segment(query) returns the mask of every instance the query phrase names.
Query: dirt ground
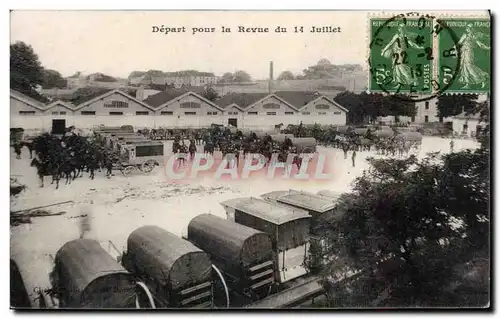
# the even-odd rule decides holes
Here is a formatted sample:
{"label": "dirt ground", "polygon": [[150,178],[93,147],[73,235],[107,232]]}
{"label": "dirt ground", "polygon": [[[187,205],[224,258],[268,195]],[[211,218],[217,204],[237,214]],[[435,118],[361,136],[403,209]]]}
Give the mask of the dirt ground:
{"label": "dirt ground", "polygon": [[[63,179],[57,191],[54,185],[50,185],[50,178],[45,178],[45,188],[39,187],[35,169],[30,167],[29,153],[24,147],[21,160],[17,160],[11,148],[11,177],[17,178],[21,183],[27,185],[27,189],[11,200],[11,211],[52,204],[57,202],[72,201],[72,203],[46,208],[54,213],[67,212],[63,215],[31,218],[32,222],[11,227],[11,258],[17,262],[26,280],[30,294],[39,287],[49,287],[48,275],[52,266],[51,258],[63,244],[80,236],[81,215],[88,215],[90,232],[85,237],[96,239],[107,249],[110,240],[119,250],[125,249],[127,238],[132,231],[144,225],[156,225],[180,236],[184,234],[191,219],[199,214],[208,213],[225,217],[225,212],[219,202],[233,198],[252,196],[258,197],[263,193],[279,190],[294,189],[315,192],[325,189],[341,193],[349,190],[352,181],[368,167],[366,157],[375,155],[375,152],[358,152],[356,159],[356,166],[352,167],[351,152],[346,160],[341,150],[328,148],[319,148],[320,153],[326,154],[332,178],[325,181],[306,180],[302,181],[274,179],[269,181],[262,176],[243,180],[215,180],[209,176],[201,179],[179,183],[174,183],[167,178],[165,171],[162,167],[156,167],[154,171],[147,175],[138,171],[129,176],[122,176],[120,172],[115,172],[115,176],[109,179],[104,176],[104,172],[97,172],[95,180],[90,180],[86,172],[82,178],[78,178],[69,185],[64,185]],[[435,151],[450,152],[449,139],[424,137],[419,156]],[[455,140],[455,150],[466,148],[476,148],[477,142],[470,140]],[[171,149],[170,142],[166,142],[167,154]]]}

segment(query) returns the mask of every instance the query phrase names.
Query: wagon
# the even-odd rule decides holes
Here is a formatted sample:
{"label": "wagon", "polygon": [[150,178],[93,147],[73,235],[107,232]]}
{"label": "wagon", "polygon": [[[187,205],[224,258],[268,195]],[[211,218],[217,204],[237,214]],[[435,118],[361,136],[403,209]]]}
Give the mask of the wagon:
{"label": "wagon", "polygon": [[51,276],[53,281],[52,285],[59,300],[59,307],[64,308],[135,308],[135,283],[132,276],[105,251],[97,241],[89,239],[78,239],[69,242],[62,246],[56,254],[54,270]]}
{"label": "wagon", "polygon": [[271,135],[271,136],[273,140],[274,141],[279,143],[283,143],[287,137],[291,139],[295,137],[294,136],[293,134],[273,134],[275,135]]}
{"label": "wagon", "polygon": [[421,142],[422,140],[422,134],[418,132],[410,131],[408,132],[403,132],[402,134],[404,138],[406,141],[417,142]]}
{"label": "wagon", "polygon": [[393,136],[394,135],[394,131],[393,130],[389,128],[390,129],[384,129],[378,130],[374,132],[374,135],[381,138],[389,138]]}
{"label": "wagon", "polygon": [[309,240],[310,216],[307,211],[299,209],[295,209],[275,204],[261,199],[251,198],[238,198],[222,202],[221,205],[225,208],[228,220],[265,232],[270,235],[273,241],[274,262],[277,267],[275,274],[275,280],[279,283],[283,283],[307,274],[308,270],[306,263],[309,257]]}
{"label": "wagon", "polygon": [[143,226],[132,232],[127,239],[127,250],[123,255],[122,262],[125,268],[131,272],[137,278],[144,281],[149,289],[153,292],[155,303],[162,307],[212,307],[212,265],[209,255],[189,242],[157,226]]}
{"label": "wagon", "polygon": [[124,175],[128,175],[134,171],[139,170],[145,173],[149,173],[154,170],[155,166],[159,166],[163,160],[164,152],[164,143],[160,141],[155,141],[137,142],[139,141],[128,144],[121,144],[120,148],[123,149],[123,160],[119,163],[117,168],[121,170]]}
{"label": "wagon", "polygon": [[315,138],[309,137],[307,138],[291,138],[292,143],[297,149],[297,153],[315,153],[316,151],[317,142]]}
{"label": "wagon", "polygon": [[202,214],[192,219],[188,226],[187,239],[204,251],[210,254],[213,263],[220,268],[229,284],[233,289],[254,300],[265,297],[274,281],[274,262],[271,236],[261,231],[209,214]]}
{"label": "wagon", "polygon": [[360,135],[365,135],[368,131],[370,129],[366,128],[355,128],[354,131],[355,134]]}

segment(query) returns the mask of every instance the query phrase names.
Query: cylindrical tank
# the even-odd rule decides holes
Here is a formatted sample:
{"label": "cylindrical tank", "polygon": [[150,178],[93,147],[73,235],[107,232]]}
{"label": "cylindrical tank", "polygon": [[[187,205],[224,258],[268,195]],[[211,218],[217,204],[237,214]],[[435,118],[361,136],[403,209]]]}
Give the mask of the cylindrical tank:
{"label": "cylindrical tank", "polygon": [[229,284],[236,290],[254,299],[259,299],[268,293],[269,288],[274,282],[274,258],[271,235],[240,224],[209,214],[202,214],[192,219],[188,226],[187,239],[211,255],[213,263],[222,270]]}
{"label": "cylindrical tank", "polygon": [[131,275],[106,252],[97,241],[89,239],[78,239],[69,242],[62,246],[56,254],[54,271],[53,276],[55,288],[59,295],[61,307],[92,308],[135,308],[135,284]]}
{"label": "cylindrical tank", "polygon": [[144,275],[154,280],[161,285],[170,289],[176,291],[194,286],[198,284],[211,281],[211,263],[209,255],[195,246],[191,243],[157,226],[144,226],[131,233],[127,240],[126,267],[129,271],[139,275]]}
{"label": "cylindrical tank", "polygon": [[408,131],[410,132],[403,132],[402,134],[404,138],[405,141],[409,141],[416,142],[422,141],[422,134],[418,132]]}
{"label": "cylindrical tank", "polygon": [[293,134],[277,134],[275,135],[271,135],[272,139],[277,142],[279,143],[283,143],[287,137],[291,139],[295,137],[294,136]]}
{"label": "cylindrical tank", "polygon": [[268,260],[273,260],[272,243],[270,235],[246,226],[238,224],[211,214],[202,214],[192,219],[188,226],[188,239],[203,250],[214,256],[227,266],[227,270],[237,274],[242,267],[247,268]]}
{"label": "cylindrical tank", "polygon": [[291,139],[293,146],[297,147],[297,152],[300,153],[312,153],[316,152],[316,147],[317,143],[315,138],[309,137],[305,137],[307,138],[291,138]]}

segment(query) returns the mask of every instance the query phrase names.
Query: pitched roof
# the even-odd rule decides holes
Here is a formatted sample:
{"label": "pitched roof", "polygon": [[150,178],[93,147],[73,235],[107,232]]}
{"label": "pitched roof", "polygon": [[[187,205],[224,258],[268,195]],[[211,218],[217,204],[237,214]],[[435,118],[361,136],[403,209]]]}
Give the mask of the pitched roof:
{"label": "pitched roof", "polygon": [[155,109],[151,106],[137,99],[123,91],[119,89],[114,89],[110,90],[106,90],[108,91],[98,95],[92,94],[92,98],[91,99],[85,98],[86,101],[82,103],[78,104],[75,110],[78,109],[82,108],[96,101],[104,98],[110,95],[115,94],[119,94],[149,109],[153,110]]}
{"label": "pitched roof", "polygon": [[105,88],[93,87],[84,87],[86,88],[81,88],[72,93],[71,97],[69,100],[72,104],[77,105],[79,105],[100,96],[105,94],[114,90],[114,89]]}
{"label": "pitched roof", "polygon": [[297,207],[311,211],[322,213],[332,209],[336,206],[331,198],[307,192],[301,191],[289,190],[287,191],[276,191],[263,194],[260,196],[266,199],[275,200],[284,204],[288,204]]}
{"label": "pitched roof", "polygon": [[289,208],[282,205],[278,205],[261,199],[250,197],[244,198],[237,198],[221,202],[222,205],[236,209],[253,216],[267,221],[274,224],[279,225],[295,220],[303,218],[310,218],[311,216],[308,212],[302,209]]}
{"label": "pitched roof", "polygon": [[67,102],[60,100],[56,100],[47,105],[47,109],[49,109],[58,105],[62,106],[68,109],[73,111],[75,107],[75,106],[68,102]]}
{"label": "pitched roof", "polygon": [[158,107],[182,95],[186,94],[190,90],[182,89],[168,89],[168,90],[160,92],[156,94],[148,96],[147,98],[143,100],[143,102],[153,107]]}
{"label": "pitched roof", "polygon": [[[333,99],[323,95],[320,95],[314,100],[313,101],[321,99],[324,99],[335,105],[337,107],[347,113],[350,111],[344,107],[337,102]],[[302,106],[301,108],[303,108]]]}
{"label": "pitched roof", "polygon": [[276,91],[274,94],[279,97],[286,101],[292,105],[299,109],[301,108],[310,102],[316,99],[321,96],[319,93],[310,91]]}
{"label": "pitched roof", "polygon": [[32,106],[41,110],[45,110],[46,108],[46,104],[33,98],[16,90],[10,89],[10,96],[16,99],[26,103]]}
{"label": "pitched roof", "polygon": [[219,99],[215,101],[215,104],[219,105],[220,107],[225,108],[232,104],[236,104],[242,108],[245,108],[251,105],[265,97],[269,95],[268,93],[228,93]]}

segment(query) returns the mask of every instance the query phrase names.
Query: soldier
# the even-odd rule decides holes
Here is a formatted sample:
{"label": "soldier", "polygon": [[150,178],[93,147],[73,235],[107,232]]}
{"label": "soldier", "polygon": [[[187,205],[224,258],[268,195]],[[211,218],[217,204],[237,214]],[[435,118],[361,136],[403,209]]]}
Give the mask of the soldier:
{"label": "soldier", "polygon": [[344,153],[344,159],[348,159],[347,158],[349,148],[349,146],[347,142],[345,142],[342,144],[342,148]]}
{"label": "soldier", "polygon": [[352,159],[352,166],[355,167],[356,150],[353,150]]}
{"label": "soldier", "polygon": [[14,145],[14,150],[16,154],[16,158],[19,159],[21,159],[21,149],[22,147],[20,143],[18,142],[17,141]]}
{"label": "soldier", "polygon": [[85,234],[91,231],[90,218],[91,218],[92,210],[91,206],[93,203],[93,201],[91,201],[89,206],[84,206],[82,209],[82,217],[80,225],[80,239],[84,238]]}
{"label": "soldier", "polygon": [[450,152],[453,153],[454,151],[454,139],[452,138],[450,142]]}

